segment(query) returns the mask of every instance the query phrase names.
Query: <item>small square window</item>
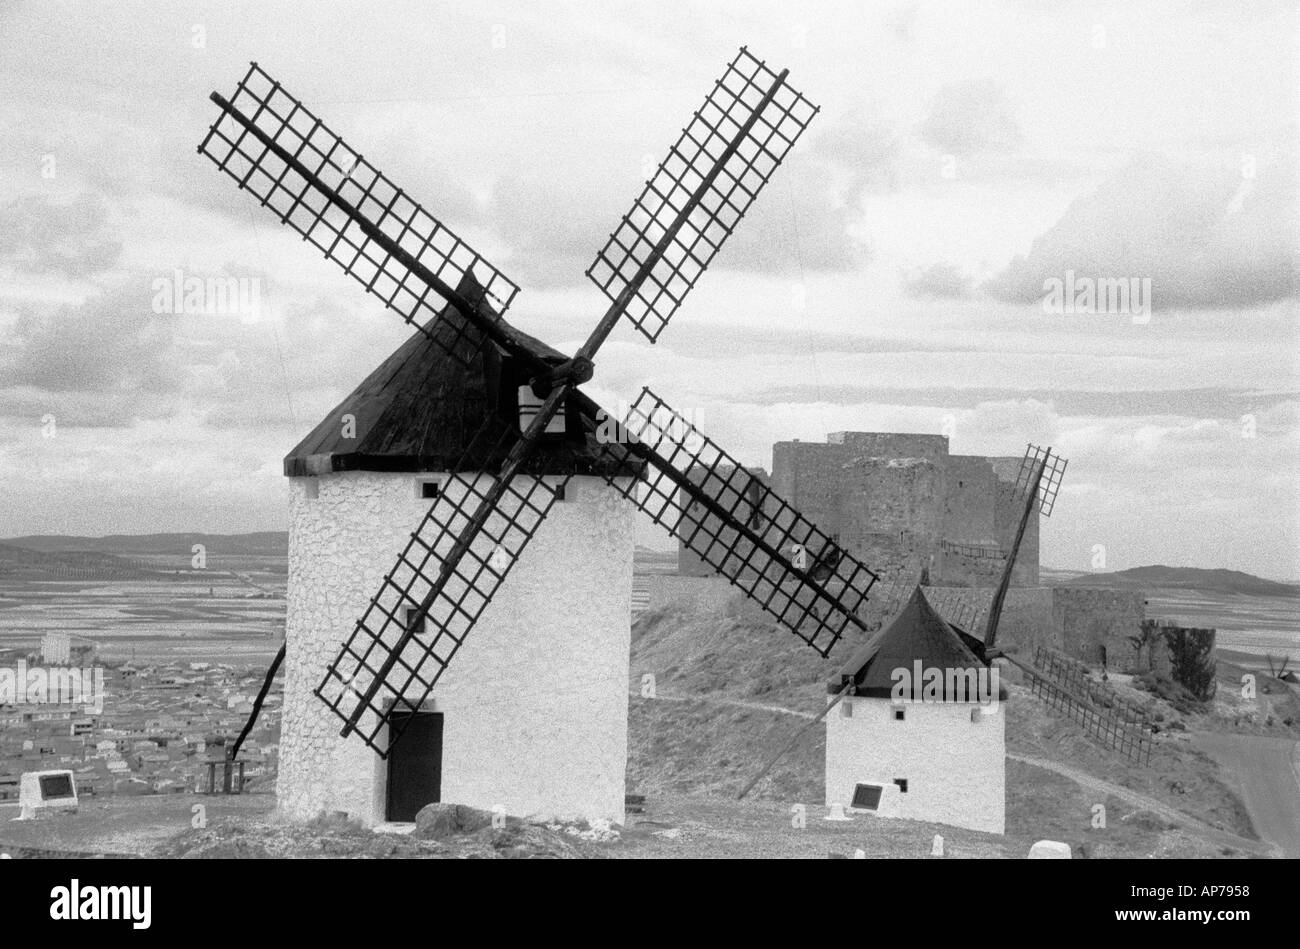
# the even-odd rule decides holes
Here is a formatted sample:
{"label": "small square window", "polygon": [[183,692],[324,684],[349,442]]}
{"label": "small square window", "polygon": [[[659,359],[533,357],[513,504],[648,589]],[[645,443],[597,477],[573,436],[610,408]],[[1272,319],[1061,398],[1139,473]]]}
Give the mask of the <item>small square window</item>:
{"label": "small square window", "polygon": [[440,495],[440,485],[437,480],[427,479],[422,479],[417,482],[417,497],[426,500],[437,500]]}
{"label": "small square window", "polygon": [[303,488],[305,498],[311,500],[318,499],[319,493],[319,482],[318,478],[313,477],[305,480]]}
{"label": "small square window", "polygon": [[973,723],[979,723],[982,719],[982,710],[978,708],[973,708],[970,713],[970,721]]}
{"label": "small square window", "polygon": [[425,631],[426,625],[426,616],[418,616],[418,610],[415,608],[407,608],[406,613],[406,628],[420,634]]}
{"label": "small square window", "polygon": [[853,717],[853,705],[851,700],[845,699],[840,703],[840,717],[847,718]]}
{"label": "small square window", "polygon": [[901,708],[897,708],[893,710],[893,721],[905,721],[905,710]]}
{"label": "small square window", "polygon": [[[544,400],[538,397],[533,393],[530,385],[518,386],[517,392],[519,411],[519,423],[521,431],[525,431],[539,413]],[[549,420],[544,430],[544,434],[553,435],[564,435],[566,430],[565,411],[565,405],[562,400],[556,412]]]}
{"label": "small square window", "polygon": [[878,808],[883,789],[880,785],[870,784],[856,784],[851,806],[858,809],[877,810]]}
{"label": "small square window", "polygon": [[898,786],[900,793],[907,793],[908,789],[908,780],[904,778],[894,778],[893,783]]}
{"label": "small square window", "polygon": [[562,483],[555,486],[554,492],[556,500],[560,502],[566,501],[570,499],[567,483]]}

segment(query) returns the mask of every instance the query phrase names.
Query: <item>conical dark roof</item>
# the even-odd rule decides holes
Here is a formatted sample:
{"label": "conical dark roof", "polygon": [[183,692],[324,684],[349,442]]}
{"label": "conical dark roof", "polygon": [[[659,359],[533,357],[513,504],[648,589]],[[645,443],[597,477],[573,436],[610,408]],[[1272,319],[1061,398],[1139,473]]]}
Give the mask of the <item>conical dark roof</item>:
{"label": "conical dark roof", "polygon": [[907,603],[888,625],[854,653],[828,685],[828,692],[839,692],[851,678],[855,684],[851,695],[889,697],[894,689],[894,669],[903,668],[912,671],[919,659],[922,669],[980,669],[988,667],[962,638],[933,608],[918,585]]}
{"label": "conical dark roof", "polygon": [[[467,364],[450,356],[426,332],[417,332],[372,372],[284,458],[284,474],[291,477],[351,470],[388,471],[444,471],[454,467],[490,420],[492,438],[480,438],[476,446],[494,443],[499,432],[518,431],[517,390],[531,375],[526,366],[487,339],[450,304],[424,326],[429,330],[453,326],[465,333],[465,342],[478,353]],[[595,424],[569,405],[565,436],[546,436],[524,469],[531,474],[639,474],[640,466],[595,441]],[[501,326],[525,348],[552,365],[564,361],[562,354],[501,320]],[[474,461],[475,470],[497,471],[504,449]],[[355,420],[351,427],[344,424],[349,414]],[[468,297],[474,287],[462,286]]]}

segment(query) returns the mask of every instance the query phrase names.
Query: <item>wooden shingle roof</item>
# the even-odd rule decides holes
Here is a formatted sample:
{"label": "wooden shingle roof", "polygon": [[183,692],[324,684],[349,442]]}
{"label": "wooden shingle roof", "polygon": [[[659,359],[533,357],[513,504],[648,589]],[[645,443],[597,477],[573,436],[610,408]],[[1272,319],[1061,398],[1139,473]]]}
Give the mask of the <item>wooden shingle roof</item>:
{"label": "wooden shingle roof", "polygon": [[[518,425],[517,387],[527,383],[528,369],[493,342],[486,340],[468,366],[449,356],[423,332],[416,332],[342,400],[284,459],[284,475],[294,477],[353,470],[382,471],[445,471],[456,465],[489,419],[497,432]],[[642,468],[619,451],[599,450],[595,438],[595,421],[581,416],[570,403],[565,436],[546,436],[523,470],[530,474],[600,474],[637,476]],[[517,343],[548,363],[559,364],[565,356],[501,320],[501,325]],[[481,335],[450,303],[425,326],[452,321],[477,343]],[[497,471],[505,451],[474,459],[472,467],[480,471]],[[479,445],[496,441],[480,438]]]}
{"label": "wooden shingle roof", "polygon": [[988,667],[975,650],[981,649],[974,637],[964,636],[947,623],[933,608],[918,585],[905,605],[889,624],[855,652],[827,685],[829,693],[839,692],[852,678],[854,685],[851,696],[891,697],[895,683],[894,670],[902,668],[911,672],[919,660],[923,669],[983,669]]}

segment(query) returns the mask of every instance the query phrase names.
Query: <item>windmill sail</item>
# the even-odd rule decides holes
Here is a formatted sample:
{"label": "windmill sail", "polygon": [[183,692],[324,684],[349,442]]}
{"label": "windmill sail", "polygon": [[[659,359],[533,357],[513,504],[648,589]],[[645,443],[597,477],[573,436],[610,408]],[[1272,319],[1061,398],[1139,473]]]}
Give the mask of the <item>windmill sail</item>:
{"label": "windmill sail", "polygon": [[823,656],[827,655],[849,625],[866,628],[857,614],[878,575],[857,560],[711,440],[694,428],[649,389],[645,389],[632,407],[615,441],[604,445],[604,450],[626,451],[649,466],[644,484],[608,480],[654,520]]}
{"label": "windmill sail", "polygon": [[[527,475],[490,477],[461,471],[440,484],[439,497],[426,514],[314,693],[383,758],[410,719],[402,713],[419,709],[550,510],[569,478],[563,477],[547,482]],[[498,431],[497,448],[516,440],[517,431],[493,419],[488,426]],[[461,537],[468,537],[467,548],[454,560],[452,550]],[[465,456],[480,459],[480,439]],[[485,505],[488,514],[479,526],[475,517]]]}
{"label": "windmill sail", "polygon": [[1025,506],[1004,565],[1002,575],[992,597],[985,622],[984,643],[987,652],[995,647],[999,622],[1015,564],[1028,522],[1036,510],[1049,517],[1068,461],[1053,453],[1051,449],[1030,444],[1022,461],[1015,489],[1017,495],[1024,498]]}
{"label": "windmill sail", "polygon": [[[456,330],[465,324],[444,323],[424,327],[447,299],[480,324],[497,319],[509,306],[518,290],[516,285],[355,151],[254,62],[229,101],[215,92],[211,97],[223,110],[197,149],[280,219],[411,324],[437,342],[450,355],[468,364],[482,340]],[[456,289],[468,274],[482,290],[495,313],[459,296]]]}
{"label": "windmill sail", "polygon": [[587,275],[643,334],[653,343],[819,109],[785,82],[786,70],[778,74],[742,47],[588,269]]}
{"label": "windmill sail", "polygon": [[1032,491],[1035,496],[1034,507],[1044,516],[1050,517],[1068,461],[1053,453],[1052,449],[1029,444],[1019,469],[1014,490],[1018,496],[1025,496]]}

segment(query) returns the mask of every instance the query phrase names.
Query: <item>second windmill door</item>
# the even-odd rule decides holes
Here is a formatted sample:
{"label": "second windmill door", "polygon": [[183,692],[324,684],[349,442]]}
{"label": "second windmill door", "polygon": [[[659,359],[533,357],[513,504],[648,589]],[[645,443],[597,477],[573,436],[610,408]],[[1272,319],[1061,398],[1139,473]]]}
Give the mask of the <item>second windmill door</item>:
{"label": "second windmill door", "polygon": [[424,805],[440,802],[443,714],[432,712],[399,713],[393,716],[393,723],[401,732],[401,739],[391,750],[388,760],[387,821],[414,822],[418,812]]}

